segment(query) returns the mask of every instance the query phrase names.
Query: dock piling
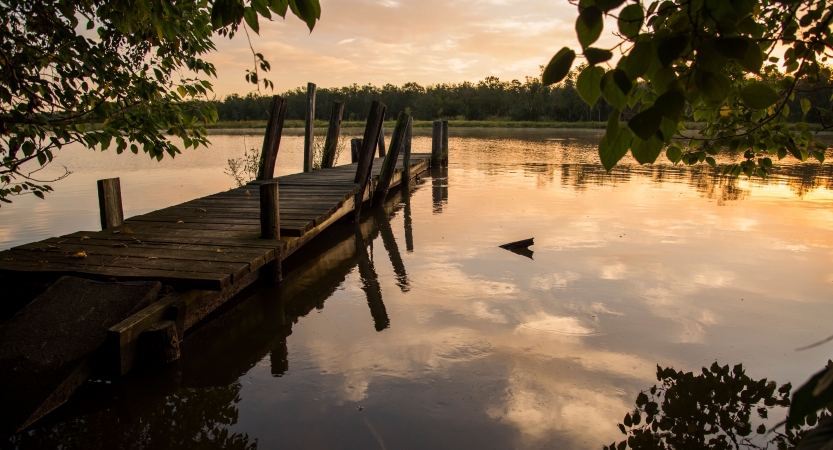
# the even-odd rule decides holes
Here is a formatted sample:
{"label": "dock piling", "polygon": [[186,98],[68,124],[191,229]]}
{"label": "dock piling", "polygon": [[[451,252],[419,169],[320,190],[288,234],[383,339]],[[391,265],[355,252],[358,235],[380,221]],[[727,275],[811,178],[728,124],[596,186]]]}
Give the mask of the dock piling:
{"label": "dock piling", "polygon": [[316,87],[315,83],[308,83],[307,90],[307,105],[305,117],[305,129],[304,152],[304,165],[303,172],[313,172],[314,136],[315,105]]}
{"label": "dock piling", "polygon": [[386,153],[385,139],[384,132],[384,118],[382,119],[383,121],[380,130],[378,140],[378,151],[379,157],[385,157]]}
{"label": "dock piling", "polygon": [[360,216],[364,195],[370,180],[371,171],[375,153],[375,148],[378,141],[378,135],[381,131],[386,109],[386,105],[374,100],[371,105],[369,114],[358,160],[356,174],[354,181],[359,185],[359,190],[355,196],[354,215],[354,220],[358,222]]}
{"label": "dock piling", "polygon": [[279,149],[286,113],[287,100],[277,95],[272,97],[269,111],[269,115],[262,148],[260,164],[257,177],[258,180],[267,180],[273,178],[276,159]]}
{"label": "dock piling", "polygon": [[322,158],[321,168],[333,168],[337,151],[337,150],[344,107],[344,103],[336,101],[333,104],[329,122],[328,131],[324,147]]}
{"label": "dock piling", "polygon": [[402,150],[403,154],[403,168],[401,182],[402,186],[407,189],[410,183],[410,162],[412,138],[413,118],[409,116],[406,128]]}
{"label": "dock piling", "polygon": [[448,163],[448,159],[449,143],[448,128],[449,128],[447,120],[442,120],[442,137],[441,160],[442,164],[447,165]]}
{"label": "dock piling", "polygon": [[378,181],[374,195],[373,202],[377,204],[383,203],[389,189],[394,174],[397,161],[405,140],[405,135],[410,118],[411,119],[410,115],[400,112],[392,135],[390,148],[383,161]]}
{"label": "dock piling", "polygon": [[433,168],[441,164],[442,156],[442,150],[443,130],[442,121],[438,120],[433,121],[432,136],[432,145],[431,162]]}
{"label": "dock piling", "polygon": [[351,140],[351,163],[356,163],[359,159],[359,155],[361,150],[362,140],[361,138],[355,138]]}
{"label": "dock piling", "polygon": [[261,239],[280,239],[279,195],[279,187],[277,182],[264,183],[259,185],[260,197],[260,211]]}
{"label": "dock piling", "polygon": [[100,218],[102,230],[121,226],[124,222],[124,217],[119,178],[97,180],[100,214]]}
{"label": "dock piling", "polygon": [[141,332],[139,343],[140,358],[145,365],[150,367],[159,366],[173,362],[180,358],[180,339],[176,324],[173,320],[164,320],[149,327]]}

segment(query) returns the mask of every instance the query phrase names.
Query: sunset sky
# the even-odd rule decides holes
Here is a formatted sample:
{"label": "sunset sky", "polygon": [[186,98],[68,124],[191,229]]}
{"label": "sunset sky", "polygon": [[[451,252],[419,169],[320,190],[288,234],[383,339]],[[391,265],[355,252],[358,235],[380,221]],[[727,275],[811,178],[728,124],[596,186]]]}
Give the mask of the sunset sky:
{"label": "sunset sky", "polygon": [[[565,46],[579,50],[573,26],[578,11],[566,0],[321,0],[322,18],[311,34],[301,20],[288,14],[286,21],[278,17],[272,22],[261,19],[260,36],[252,34],[252,42],[256,51],[263,53],[272,66],[272,71],[267,77],[275,83],[275,91],[280,92],[313,82],[320,87],[335,87],[354,83],[382,85],[388,83],[399,85],[412,81],[423,85],[449,82],[476,81],[492,75],[507,80],[539,75],[539,65],[546,64],[557,50]],[[218,67],[218,79],[213,80],[218,98],[234,92],[244,94],[253,90],[244,80],[245,70],[253,66],[252,56],[243,33],[230,40],[217,38],[218,51],[207,58]],[[608,35],[611,29],[607,26],[604,35]]]}

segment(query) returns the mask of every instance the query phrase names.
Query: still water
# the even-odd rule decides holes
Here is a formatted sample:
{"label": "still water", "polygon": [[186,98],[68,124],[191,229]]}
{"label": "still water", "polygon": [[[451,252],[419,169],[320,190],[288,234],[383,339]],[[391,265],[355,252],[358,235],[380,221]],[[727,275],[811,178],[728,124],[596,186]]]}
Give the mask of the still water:
{"label": "still water", "polygon": [[[628,161],[608,176],[595,160],[596,132],[545,130],[452,130],[449,167],[424,175],[409,193],[396,191],[357,226],[341,223],[316,239],[309,249],[283,265],[291,270],[280,287],[256,286],[188,334],[180,363],[152,374],[132,374],[119,383],[89,382],[68,404],[25,432],[0,445],[4,448],[411,448],[598,448],[622,437],[616,425],[632,407],[637,393],[654,385],[657,364],[697,372],[703,365],[743,363],[749,376],[799,384],[828,361],[833,344],[796,351],[833,333],[833,182],[831,165],[786,165],[771,180],[722,180],[707,167],[637,166]],[[44,201],[26,197],[0,209],[0,248],[98,226],[94,179],[121,176],[126,216],[138,214],[234,186],[223,172],[227,159],[260,144],[260,132],[212,135],[213,146],[157,163],[140,156],[68,150],[56,160],[74,172]],[[301,136],[284,137],[276,172],[287,175],[301,168]],[[501,244],[534,236],[533,252],[524,256],[496,247]],[[430,138],[417,135],[414,151],[429,151]]]}

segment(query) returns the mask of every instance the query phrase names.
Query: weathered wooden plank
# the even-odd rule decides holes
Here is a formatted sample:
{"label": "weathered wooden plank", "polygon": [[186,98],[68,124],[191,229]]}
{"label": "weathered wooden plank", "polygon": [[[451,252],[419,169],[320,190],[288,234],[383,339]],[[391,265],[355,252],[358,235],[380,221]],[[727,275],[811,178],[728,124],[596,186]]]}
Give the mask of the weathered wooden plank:
{"label": "weathered wooden plank", "polygon": [[358,163],[357,162],[356,175],[354,181],[360,186],[359,190],[355,197],[354,210],[354,218],[357,222],[360,218],[361,207],[363,202],[365,189],[371,176],[374,157],[374,147],[382,128],[382,124],[386,110],[386,106],[377,101],[373,101],[369,112]]}
{"label": "weathered wooden plank", "polygon": [[316,85],[313,83],[308,83],[307,90],[307,98],[305,118],[304,151],[304,161],[303,172],[313,172],[314,134],[315,107]]}
{"label": "weathered wooden plank", "polygon": [[332,168],[334,164],[335,158],[337,152],[338,142],[340,134],[344,106],[343,102],[335,101],[333,105],[330,118],[327,135],[325,142],[322,158],[321,168]]}
{"label": "weathered wooden plank", "polygon": [[400,112],[391,139],[391,146],[388,154],[384,159],[380,172],[378,183],[375,190],[373,201],[377,204],[382,204],[389,190],[393,176],[395,172],[395,167],[400,151],[402,147],[408,122],[411,117],[407,114]]}

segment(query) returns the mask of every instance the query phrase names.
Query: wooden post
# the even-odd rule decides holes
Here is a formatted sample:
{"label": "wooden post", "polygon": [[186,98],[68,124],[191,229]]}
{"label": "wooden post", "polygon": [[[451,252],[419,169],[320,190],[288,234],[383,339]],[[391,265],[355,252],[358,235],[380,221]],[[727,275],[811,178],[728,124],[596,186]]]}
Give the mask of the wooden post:
{"label": "wooden post", "polygon": [[274,177],[274,170],[286,114],[287,100],[279,96],[273,96],[271,101],[268,120],[263,143],[257,180],[267,180]]}
{"label": "wooden post", "polygon": [[259,185],[260,195],[260,212],[261,234],[261,239],[280,239],[279,195],[279,188],[277,182],[267,182]]}
{"label": "wooden post", "polygon": [[383,203],[389,189],[393,177],[400,152],[405,140],[405,135],[408,123],[411,118],[410,115],[400,112],[391,138],[391,145],[389,151],[385,157],[380,173],[373,200],[377,204]]}
{"label": "wooden post", "polygon": [[441,163],[442,141],[442,123],[439,119],[433,122],[432,137],[432,150],[431,163],[432,167],[438,167]]}
{"label": "wooden post", "polygon": [[386,154],[385,140],[384,131],[384,120],[380,129],[380,131],[378,141],[378,149],[379,157],[384,157]]}
{"label": "wooden post", "polygon": [[97,180],[100,213],[100,217],[102,230],[121,226],[124,222],[124,218],[119,178]]}
{"label": "wooden post", "polygon": [[305,129],[304,152],[304,163],[303,172],[313,172],[314,132],[315,106],[316,85],[313,83],[308,83],[307,92],[307,106],[305,118]]}
{"label": "wooden post", "polygon": [[180,356],[180,340],[176,324],[173,320],[164,320],[153,325],[142,331],[139,340],[139,352],[141,361],[151,367],[167,364],[177,360]]}
{"label": "wooden post", "polygon": [[359,155],[355,180],[354,182],[359,184],[359,190],[355,197],[354,216],[354,220],[358,222],[360,215],[365,191],[370,180],[372,166],[374,158],[376,145],[378,141],[378,135],[381,131],[383,121],[386,109],[386,105],[374,100],[371,105]]}
{"label": "wooden post", "polygon": [[405,133],[402,151],[403,153],[403,169],[401,181],[402,186],[406,188],[409,186],[410,180],[410,162],[412,138],[413,118],[409,117]]}
{"label": "wooden post", "polygon": [[444,165],[448,165],[448,153],[449,149],[448,140],[449,139],[448,134],[448,121],[443,119],[442,124],[442,143],[441,160]]}
{"label": "wooden post", "polygon": [[323,151],[321,168],[330,168],[334,166],[341,126],[344,107],[344,102],[333,102],[333,105],[330,117],[328,131]]}
{"label": "wooden post", "polygon": [[361,138],[355,138],[351,140],[351,163],[356,163],[359,159],[359,155],[361,150],[362,140]]}

